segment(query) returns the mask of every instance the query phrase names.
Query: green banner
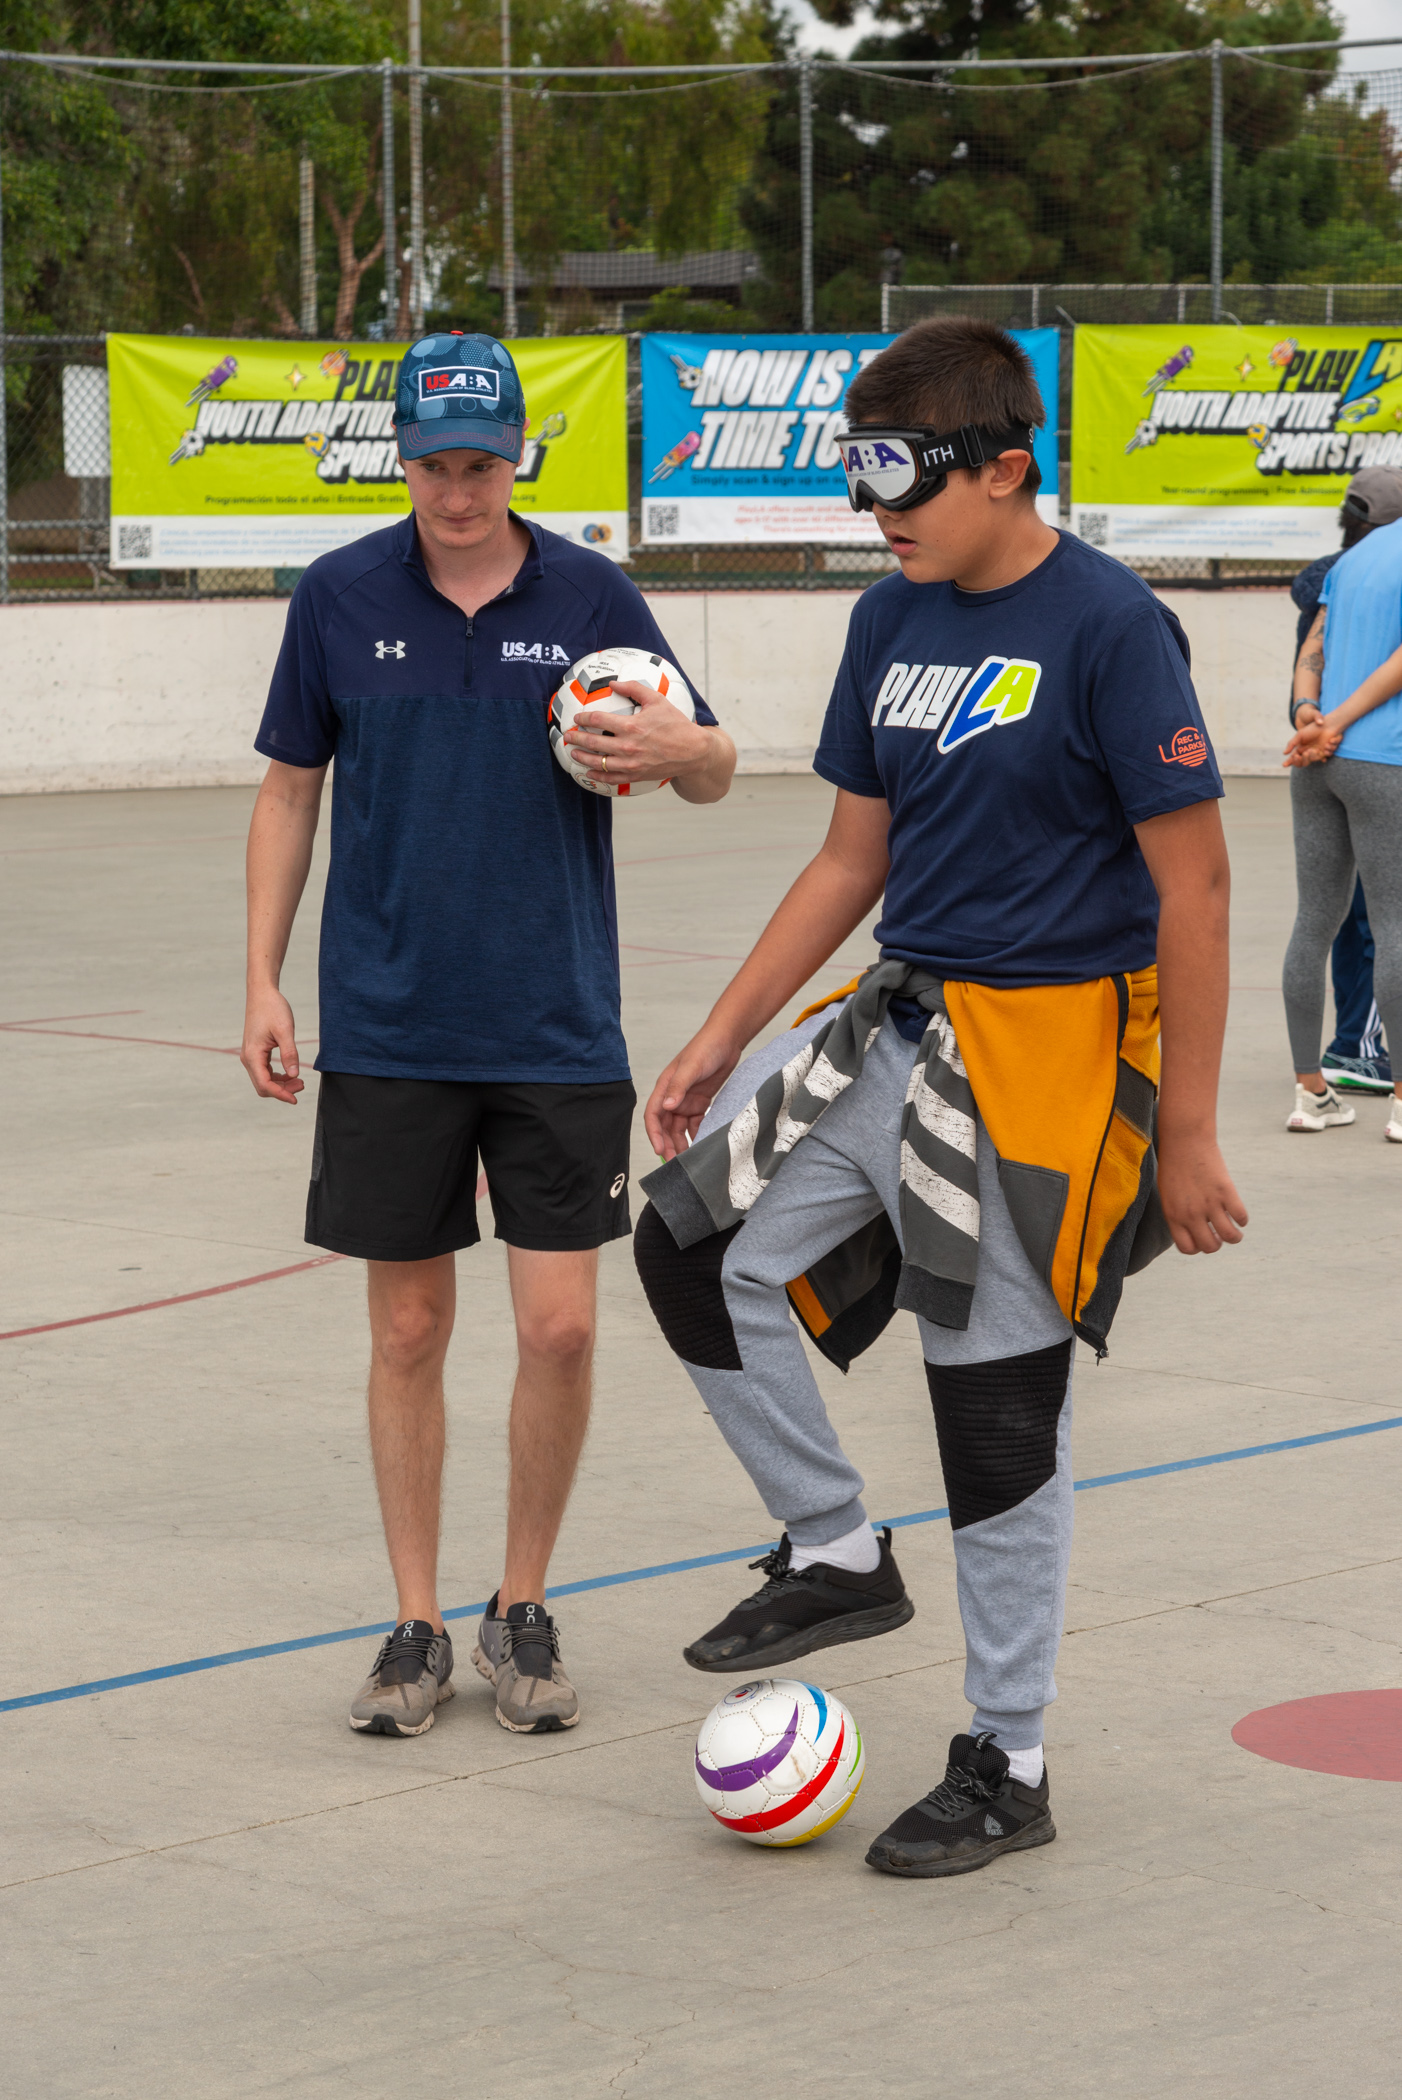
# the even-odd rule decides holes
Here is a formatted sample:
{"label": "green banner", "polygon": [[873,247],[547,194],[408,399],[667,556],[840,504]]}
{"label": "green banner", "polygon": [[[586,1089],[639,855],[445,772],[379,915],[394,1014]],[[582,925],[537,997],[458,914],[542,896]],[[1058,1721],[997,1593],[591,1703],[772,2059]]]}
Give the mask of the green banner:
{"label": "green banner", "polygon": [[1351,475],[1368,465],[1402,465],[1402,333],[1328,327],[1077,327],[1075,339],[1071,453],[1072,524],[1083,539],[1116,555],[1310,559],[1339,547],[1336,511]]}
{"label": "green banner", "polygon": [[[107,339],[112,447],[111,561],[115,568],[297,567],[405,514],[409,506],[391,422],[396,374],[407,345],[272,342],[112,335]],[[521,376],[530,422],[512,508],[573,540],[625,561],[628,557],[626,398],[626,344],[622,337],[587,336],[524,340],[509,345]]]}

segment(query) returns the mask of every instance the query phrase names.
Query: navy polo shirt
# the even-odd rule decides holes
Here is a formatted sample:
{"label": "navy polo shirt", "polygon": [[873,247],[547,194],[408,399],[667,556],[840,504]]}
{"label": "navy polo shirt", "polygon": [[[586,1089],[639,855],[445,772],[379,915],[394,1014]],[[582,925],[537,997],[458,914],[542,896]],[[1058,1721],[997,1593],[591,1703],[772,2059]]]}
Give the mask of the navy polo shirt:
{"label": "navy polo shirt", "polygon": [[[676,659],[638,590],[612,561],[522,519],[532,545],[511,586],[470,618],[434,588],[423,565],[412,516],[315,560],[296,587],[256,746],[263,756],[299,767],[333,765],[331,858],[323,908],[320,956],[320,1070],[433,1080],[598,1083],[625,1079],[610,800],[581,789],[553,759],[548,736],[548,702],[571,663],[604,646],[635,646]],[[701,724],[715,722],[688,675]]]}

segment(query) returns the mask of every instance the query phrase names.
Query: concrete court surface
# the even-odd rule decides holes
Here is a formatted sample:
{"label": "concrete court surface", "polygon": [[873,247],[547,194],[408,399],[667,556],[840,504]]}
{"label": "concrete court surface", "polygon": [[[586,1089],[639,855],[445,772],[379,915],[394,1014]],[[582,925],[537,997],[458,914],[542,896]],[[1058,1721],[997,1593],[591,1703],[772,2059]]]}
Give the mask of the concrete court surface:
{"label": "concrete court surface", "polygon": [[[689,1672],[679,1650],[743,1593],[743,1562],[585,1591],[557,1605],[585,1717],[570,1736],[522,1740],[499,1730],[458,1621],[458,1695],[421,1741],[354,1737],[345,1710],[375,1645],[370,1636],[2,1713],[5,2091],[65,2097],[460,2092],[668,2097],[773,2085],[915,2094],[1309,2096],[1340,2074],[1356,2097],[1396,2094],[1402,1787],[1288,1768],[1234,1746],[1233,1723],[1276,1701],[1399,1683],[1398,1429],[1090,1489],[1080,1496],[1068,1626],[1048,1735],[1057,1843],[951,1882],[903,1883],[863,1867],[869,1838],[941,1776],[948,1737],[967,1722],[948,1524],[925,1521],[896,1534],[918,1615],[906,1630],[805,1666],[854,1708],[868,1742],[868,1779],[847,1821],[809,1849],[764,1853],[718,1830],[695,1799],[691,1741],[723,1682]],[[298,1266],[312,1110],[257,1102],[231,1055],[241,1015],[241,858],[248,789],[19,798],[3,805],[4,1330],[43,1326]],[[359,1266],[340,1261],[188,1303],[0,1342],[8,1698],[379,1621],[392,1610],[361,1421],[365,1339]],[[1078,1366],[1077,1478],[1090,1479],[1384,1420],[1397,1411],[1398,1152],[1383,1144],[1384,1104],[1365,1101],[1353,1129],[1302,1140],[1283,1131],[1291,1093],[1277,975],[1294,903],[1284,782],[1230,783],[1236,938],[1223,1126],[1252,1218],[1247,1244],[1210,1260],[1169,1256],[1130,1285],[1106,1364]],[[626,1025],[640,1083],[690,1031],[822,829],[828,791],[807,779],[746,779],[720,809],[691,810],[665,794],[617,812]],[[624,1244],[605,1254],[596,1420],[552,1575],[562,1585],[758,1544],[774,1529],[652,1326]],[[508,1332],[502,1251],[490,1242],[462,1257],[444,1553],[444,1605],[483,1600],[500,1572]],[[847,1378],[822,1374],[879,1518],[935,1509],[945,1499],[913,1327],[902,1319]],[[287,978],[305,1040],[315,1034],[314,907],[304,911]]]}

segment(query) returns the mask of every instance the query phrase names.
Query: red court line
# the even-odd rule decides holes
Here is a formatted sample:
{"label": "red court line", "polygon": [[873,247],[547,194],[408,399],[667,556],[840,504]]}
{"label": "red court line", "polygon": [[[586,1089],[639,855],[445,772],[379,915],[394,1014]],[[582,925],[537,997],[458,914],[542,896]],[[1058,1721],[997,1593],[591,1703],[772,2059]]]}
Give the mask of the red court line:
{"label": "red court line", "polygon": [[[744,956],[729,954],[716,954],[693,951],[683,951],[654,947],[644,944],[620,943],[620,951],[625,954],[646,956],[659,959],[662,964],[695,960],[724,960],[739,962],[744,960]],[[624,967],[650,967],[659,966],[658,959],[647,962],[627,962]]]}
{"label": "red court line", "polygon": [[206,834],[158,839],[115,840],[44,846],[16,847],[0,849],[0,855],[8,856],[115,850],[131,850],[142,848],[223,842],[242,841],[247,834],[241,832],[234,834]]}
{"label": "red court line", "polygon": [[[806,849],[800,844],[771,843],[742,848],[699,849],[685,853],[615,860],[618,868],[645,865],[653,865],[696,858],[731,857],[743,854],[783,852],[802,852]],[[810,857],[815,848],[810,845],[808,849]]]}
{"label": "red court line", "polygon": [[[95,1314],[8,1331],[0,1331],[0,1340],[22,1338],[111,1320],[135,1314],[193,1302],[316,1269],[349,1258],[337,1253],[329,1253],[293,1265],[200,1290]],[[479,1201],[487,1191],[487,1179],[485,1173],[479,1175],[474,1195]]]}
{"label": "red court line", "polygon": [[141,1009],[126,1009],[74,1015],[36,1017],[26,1020],[0,1022],[0,1030],[17,1030],[65,1021],[72,1021],[91,1018],[106,1018],[129,1017],[139,1014]]}
{"label": "red court line", "polygon": [[100,1313],[0,1333],[0,1340],[19,1338],[97,1323],[148,1311],[192,1302],[315,1269],[348,1258],[339,1254],[329,1253],[303,1262],[192,1292]]}
{"label": "red court line", "polygon": [[240,1056],[239,1050],[192,1043],[91,1031],[52,1028],[21,1024],[5,1024],[8,1031],[71,1039],[100,1040],[112,1042],[176,1048],[234,1057]]}
{"label": "red court line", "polygon": [[[240,1049],[204,1045],[196,1043],[113,1033],[54,1028],[27,1022],[0,1023],[0,1032],[15,1032],[89,1040],[97,1040],[162,1047],[169,1047],[238,1058]],[[301,1041],[306,1044],[318,1042],[318,1037],[302,1036]],[[86,1018],[81,1016],[54,1018]]]}

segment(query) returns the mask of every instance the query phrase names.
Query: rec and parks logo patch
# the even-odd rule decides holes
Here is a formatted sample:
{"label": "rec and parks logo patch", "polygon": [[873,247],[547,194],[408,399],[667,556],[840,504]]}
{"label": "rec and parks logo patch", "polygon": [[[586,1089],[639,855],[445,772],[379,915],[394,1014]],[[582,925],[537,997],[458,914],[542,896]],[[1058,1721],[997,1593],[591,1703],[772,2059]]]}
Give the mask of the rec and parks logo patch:
{"label": "rec and parks logo patch", "polygon": [[453,365],[451,366],[420,368],[419,375],[419,401],[455,398],[475,400],[494,407],[499,404],[499,381],[495,371]]}
{"label": "rec and parks logo patch", "polygon": [[1194,726],[1190,725],[1181,729],[1175,734],[1167,751],[1161,744],[1158,748],[1161,760],[1166,764],[1177,763],[1189,768],[1196,768],[1204,763],[1208,755],[1208,745],[1203,733]]}

